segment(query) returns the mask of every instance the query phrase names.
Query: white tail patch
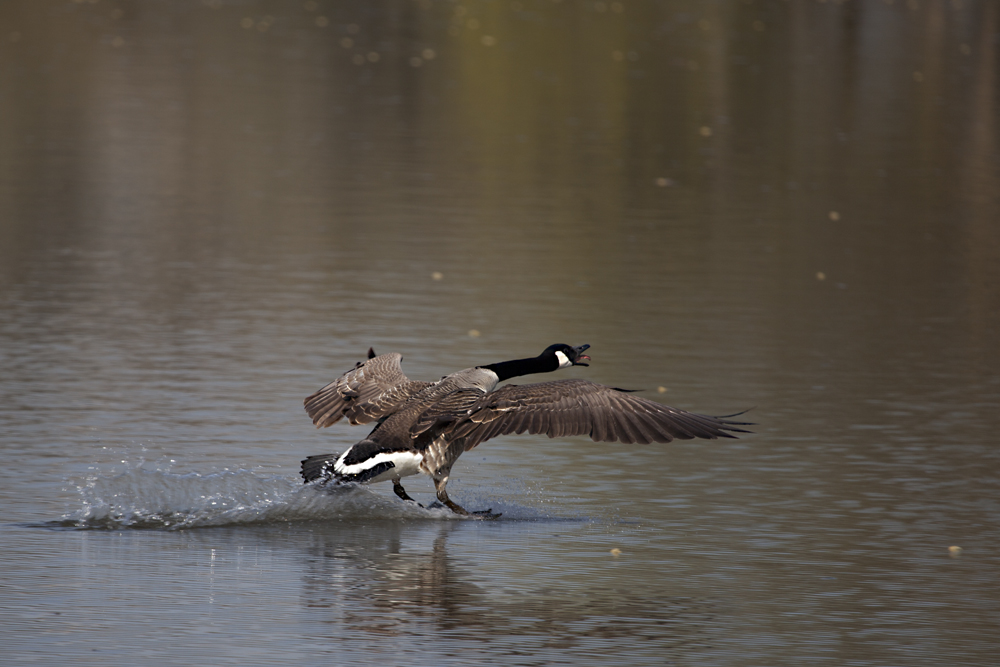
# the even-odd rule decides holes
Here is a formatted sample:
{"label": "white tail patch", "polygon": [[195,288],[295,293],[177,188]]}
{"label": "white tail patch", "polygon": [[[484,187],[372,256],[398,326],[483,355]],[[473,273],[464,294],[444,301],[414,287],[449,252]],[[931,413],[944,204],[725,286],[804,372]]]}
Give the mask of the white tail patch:
{"label": "white tail patch", "polygon": [[385,481],[397,476],[402,477],[414,475],[420,472],[419,466],[423,458],[422,454],[416,451],[408,450],[409,451],[385,452],[380,452],[358,463],[347,465],[342,464],[348,453],[347,451],[341,456],[334,465],[334,471],[338,474],[345,476],[351,476],[360,474],[386,462],[391,462],[394,467],[366,481],[370,483]]}

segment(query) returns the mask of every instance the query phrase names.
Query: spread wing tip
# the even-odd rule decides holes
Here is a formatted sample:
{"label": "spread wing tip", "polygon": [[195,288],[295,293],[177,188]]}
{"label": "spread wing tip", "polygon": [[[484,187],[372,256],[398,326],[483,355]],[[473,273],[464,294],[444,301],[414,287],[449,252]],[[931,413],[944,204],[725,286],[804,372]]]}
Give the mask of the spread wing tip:
{"label": "spread wing tip", "polygon": [[738,427],[745,426],[752,426],[757,424],[752,422],[736,421],[730,419],[748,413],[752,408],[726,415],[712,416],[708,417],[716,423],[716,426],[719,430],[719,437],[738,438],[734,433],[752,434],[753,431]]}

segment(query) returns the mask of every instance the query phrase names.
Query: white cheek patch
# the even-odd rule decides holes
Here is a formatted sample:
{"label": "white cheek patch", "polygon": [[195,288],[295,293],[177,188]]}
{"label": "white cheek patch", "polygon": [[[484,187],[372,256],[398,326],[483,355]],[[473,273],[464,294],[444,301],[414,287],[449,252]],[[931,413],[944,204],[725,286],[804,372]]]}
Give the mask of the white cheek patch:
{"label": "white cheek patch", "polygon": [[559,368],[565,368],[571,366],[572,364],[571,360],[567,356],[566,354],[561,351],[556,351],[555,353],[557,358],[559,361]]}

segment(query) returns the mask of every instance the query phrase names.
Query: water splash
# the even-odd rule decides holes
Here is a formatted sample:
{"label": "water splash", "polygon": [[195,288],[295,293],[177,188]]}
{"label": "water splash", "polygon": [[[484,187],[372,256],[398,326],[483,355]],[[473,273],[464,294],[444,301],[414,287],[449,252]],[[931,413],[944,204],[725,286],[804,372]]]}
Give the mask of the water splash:
{"label": "water splash", "polygon": [[426,509],[382,496],[368,488],[355,485],[324,487],[303,484],[297,479],[281,476],[265,476],[250,470],[228,470],[206,474],[192,472],[181,474],[160,466],[150,468],[142,461],[109,473],[94,473],[77,485],[82,505],[68,512],[50,526],[81,529],[149,529],[172,530],[200,527],[315,520],[388,519],[450,519],[456,516],[446,509]]}

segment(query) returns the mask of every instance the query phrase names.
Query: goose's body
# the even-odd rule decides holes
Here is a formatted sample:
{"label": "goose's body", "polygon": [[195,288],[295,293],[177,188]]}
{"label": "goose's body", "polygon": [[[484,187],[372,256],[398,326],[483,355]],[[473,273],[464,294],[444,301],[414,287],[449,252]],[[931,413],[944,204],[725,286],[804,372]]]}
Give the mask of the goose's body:
{"label": "goose's body", "polygon": [[369,435],[343,453],[312,456],[302,461],[302,475],[307,483],[315,480],[369,483],[392,480],[396,494],[405,500],[411,500],[399,482],[402,477],[423,473],[433,477],[438,499],[458,514],[469,513],[449,499],[445,489],[452,466],[462,453],[491,438],[510,433],[543,433],[552,438],[587,434],[595,441],[634,443],[669,442],[675,439],[734,437],[730,432],[747,432],[737,427],[747,424],[683,411],[632,395],[628,391],[579,379],[571,379],[523,385],[496,386],[508,378],[585,364],[587,345],[576,347],[552,345],[539,356],[466,369],[446,376],[436,383],[411,381],[400,370],[401,355],[395,353],[376,356],[369,350],[369,359],[305,399],[305,408],[317,427],[329,426],[346,416],[351,424],[378,423]]}

